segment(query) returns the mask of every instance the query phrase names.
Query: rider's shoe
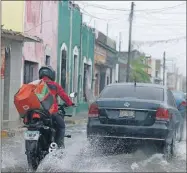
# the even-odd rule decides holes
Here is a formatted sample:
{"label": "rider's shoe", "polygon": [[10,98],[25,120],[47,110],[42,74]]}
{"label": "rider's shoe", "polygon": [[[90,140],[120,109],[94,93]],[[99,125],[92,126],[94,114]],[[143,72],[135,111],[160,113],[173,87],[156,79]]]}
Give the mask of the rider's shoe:
{"label": "rider's shoe", "polygon": [[64,144],[60,144],[59,146],[58,144],[58,149],[65,149],[65,145]]}

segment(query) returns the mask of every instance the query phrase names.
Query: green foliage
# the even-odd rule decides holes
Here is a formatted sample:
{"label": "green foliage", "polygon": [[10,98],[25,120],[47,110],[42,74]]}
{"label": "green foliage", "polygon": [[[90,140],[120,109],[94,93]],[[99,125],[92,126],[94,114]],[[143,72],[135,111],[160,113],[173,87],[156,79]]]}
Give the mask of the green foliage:
{"label": "green foliage", "polygon": [[135,81],[138,82],[149,83],[150,81],[150,77],[145,70],[149,68],[151,68],[151,67],[144,63],[146,59],[145,57],[140,57],[136,59],[131,61],[130,66],[130,80],[131,82]]}

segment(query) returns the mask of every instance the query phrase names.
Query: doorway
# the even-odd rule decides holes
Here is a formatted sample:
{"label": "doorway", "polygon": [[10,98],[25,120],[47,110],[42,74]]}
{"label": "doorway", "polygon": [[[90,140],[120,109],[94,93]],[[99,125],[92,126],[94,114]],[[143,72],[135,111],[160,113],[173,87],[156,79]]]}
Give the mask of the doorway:
{"label": "doorway", "polygon": [[4,91],[3,106],[3,120],[9,120],[9,105],[10,89],[10,75],[11,63],[11,59],[10,48],[8,47],[6,48],[5,49],[5,59],[4,74]]}
{"label": "doorway", "polygon": [[73,83],[72,92],[77,92],[78,86],[78,56],[76,55],[74,55],[74,66],[73,70],[74,68],[73,75]]}
{"label": "doorway", "polygon": [[99,74],[97,74],[99,73],[95,74],[95,96],[98,96],[99,92]]}
{"label": "doorway", "polygon": [[99,87],[100,85],[99,92],[99,93],[104,89],[105,85],[105,80],[106,72],[101,72],[100,75],[100,83]]}
{"label": "doorway", "polygon": [[83,93],[84,101],[87,101],[85,102],[89,101],[90,95],[92,93],[89,93],[91,89],[91,80],[92,78],[91,73],[92,75],[91,70],[91,65],[85,64],[84,62],[84,70],[83,85]]}
{"label": "doorway", "polygon": [[67,89],[68,91],[66,76],[67,68],[66,70],[67,56],[67,51],[66,50],[62,50],[61,55],[61,85],[63,89],[67,92],[68,92]]}

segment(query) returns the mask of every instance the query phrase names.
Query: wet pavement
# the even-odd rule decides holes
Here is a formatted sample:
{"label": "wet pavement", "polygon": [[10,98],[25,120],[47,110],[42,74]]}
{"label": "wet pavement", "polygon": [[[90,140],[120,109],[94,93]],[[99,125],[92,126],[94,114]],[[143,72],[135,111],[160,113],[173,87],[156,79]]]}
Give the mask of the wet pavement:
{"label": "wet pavement", "polygon": [[[97,172],[186,172],[186,137],[184,137],[183,141],[177,144],[176,157],[169,163],[163,159],[163,155],[154,150],[154,147],[147,144],[141,146],[136,150],[127,154],[122,151],[118,151],[103,153],[100,151],[91,149],[87,141],[86,136],[86,124],[83,125],[75,125],[67,127],[67,134],[71,134],[72,138],[66,140],[66,147],[62,155],[62,151],[57,151],[56,153],[52,153],[45,158],[39,166],[36,172]],[[27,166],[27,159],[26,161],[24,142],[23,135],[19,134],[12,138],[7,139],[3,139],[2,144],[2,172],[26,172],[28,167]],[[183,135],[186,136],[186,133]]]}

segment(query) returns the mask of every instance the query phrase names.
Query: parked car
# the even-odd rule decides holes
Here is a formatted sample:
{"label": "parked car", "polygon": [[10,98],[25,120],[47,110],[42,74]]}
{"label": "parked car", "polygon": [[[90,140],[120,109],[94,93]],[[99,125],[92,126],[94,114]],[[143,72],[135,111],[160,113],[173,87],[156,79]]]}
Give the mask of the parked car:
{"label": "parked car", "polygon": [[175,99],[178,110],[179,110],[184,118],[187,118],[185,117],[186,115],[186,106],[187,108],[186,100],[186,96],[184,92],[180,91],[172,91],[173,94]]}
{"label": "parked car", "polygon": [[90,106],[88,114],[87,131],[87,136],[88,140],[91,144],[97,139],[95,138],[102,139],[112,138],[117,139],[130,139],[134,141],[139,140],[146,140],[159,141],[162,143],[162,147],[164,154],[167,159],[171,158],[175,151],[175,142],[180,140],[181,137],[182,119],[181,115],[177,108],[173,95],[171,91],[165,87],[161,85],[149,84],[145,84],[137,83],[136,85],[133,83],[114,83],[116,84],[111,84],[105,87],[101,93],[98,99],[92,104]]}

